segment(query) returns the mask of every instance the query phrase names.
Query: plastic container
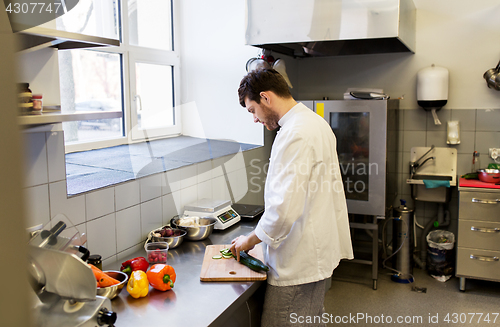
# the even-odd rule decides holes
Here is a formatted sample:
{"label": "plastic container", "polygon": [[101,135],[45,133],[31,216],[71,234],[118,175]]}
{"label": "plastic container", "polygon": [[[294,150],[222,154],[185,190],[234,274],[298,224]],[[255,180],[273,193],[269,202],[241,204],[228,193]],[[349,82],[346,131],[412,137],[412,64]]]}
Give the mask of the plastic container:
{"label": "plastic container", "polygon": [[39,111],[41,112],[43,107],[42,104],[42,100],[43,96],[40,94],[34,94],[32,95],[33,107],[33,111]]}
{"label": "plastic container", "polygon": [[161,263],[166,264],[167,260],[167,255],[169,247],[168,243],[164,242],[154,242],[150,243],[146,243],[145,247],[147,254],[147,259],[150,264],[154,264]]}
{"label": "plastic container", "polygon": [[449,231],[441,230],[436,230],[429,233],[426,238],[428,244],[427,255],[427,269],[429,274],[434,277],[445,277],[443,281],[447,280],[448,278],[452,276],[454,271],[455,255],[454,251],[455,235]]}

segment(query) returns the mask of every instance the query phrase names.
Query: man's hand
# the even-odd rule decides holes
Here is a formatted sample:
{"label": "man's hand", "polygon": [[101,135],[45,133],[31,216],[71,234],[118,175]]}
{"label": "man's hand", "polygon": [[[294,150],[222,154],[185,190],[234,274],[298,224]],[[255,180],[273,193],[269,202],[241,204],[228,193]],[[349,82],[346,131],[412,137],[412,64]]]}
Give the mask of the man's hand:
{"label": "man's hand", "polygon": [[257,237],[254,232],[253,232],[246,236],[243,235],[239,236],[232,240],[230,249],[234,257],[235,256],[236,257],[238,262],[240,261],[240,251],[244,251],[247,252],[252,249],[253,249],[255,245],[261,242],[261,240],[257,238]]}

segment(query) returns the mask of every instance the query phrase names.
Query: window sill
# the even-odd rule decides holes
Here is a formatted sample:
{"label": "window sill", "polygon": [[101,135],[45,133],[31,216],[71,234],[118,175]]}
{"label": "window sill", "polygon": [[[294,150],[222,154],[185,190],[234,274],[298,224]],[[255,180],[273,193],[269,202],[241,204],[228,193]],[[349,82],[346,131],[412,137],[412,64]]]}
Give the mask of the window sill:
{"label": "window sill", "polygon": [[234,142],[199,138],[184,136],[140,143],[66,154],[66,168],[67,190],[68,196],[72,196],[121,183],[150,175],[167,171],[248,150],[259,147],[258,145],[246,144]]}

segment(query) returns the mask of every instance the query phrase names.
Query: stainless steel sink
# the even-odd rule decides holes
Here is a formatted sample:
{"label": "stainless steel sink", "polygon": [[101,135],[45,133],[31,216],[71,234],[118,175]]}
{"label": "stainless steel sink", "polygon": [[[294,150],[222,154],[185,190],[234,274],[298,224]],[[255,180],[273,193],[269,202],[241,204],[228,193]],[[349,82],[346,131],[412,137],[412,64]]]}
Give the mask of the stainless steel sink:
{"label": "stainless steel sink", "polygon": [[423,175],[415,174],[411,178],[406,181],[411,187],[411,195],[414,200],[418,201],[440,203],[446,203],[450,201],[451,195],[450,188],[446,187],[426,188],[423,180],[449,181],[453,181],[451,176],[427,175]]}
{"label": "stainless steel sink", "polygon": [[410,177],[406,182],[411,186],[411,195],[414,200],[419,201],[439,203],[446,203],[450,201],[451,197],[451,188],[442,186],[433,188],[426,188],[423,180],[438,181],[448,181],[451,187],[456,186],[457,178],[456,172],[457,164],[457,153],[456,149],[444,147],[415,147],[411,149],[410,158]]}

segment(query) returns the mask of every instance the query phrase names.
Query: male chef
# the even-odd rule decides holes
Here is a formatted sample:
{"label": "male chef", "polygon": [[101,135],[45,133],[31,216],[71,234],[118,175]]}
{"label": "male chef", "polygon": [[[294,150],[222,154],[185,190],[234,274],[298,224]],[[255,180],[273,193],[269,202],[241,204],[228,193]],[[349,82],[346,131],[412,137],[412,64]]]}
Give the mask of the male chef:
{"label": "male chef", "polygon": [[282,75],[272,69],[261,69],[249,72],[241,81],[238,91],[240,104],[252,114],[255,123],[260,123],[270,130],[280,128],[272,146],[269,166],[264,191],[265,211],[253,232],[245,236],[240,236],[232,241],[231,252],[239,259],[239,251],[250,251],[256,244],[263,242],[268,245],[264,260],[269,267],[262,319],[262,326],[300,326],[300,321],[315,321],[304,326],[323,326],[321,318],[324,312],[325,280],[331,277],[340,260],[353,258],[346,203],[336,150],[336,139],[331,128],[324,119],[302,104],[294,100]]}

